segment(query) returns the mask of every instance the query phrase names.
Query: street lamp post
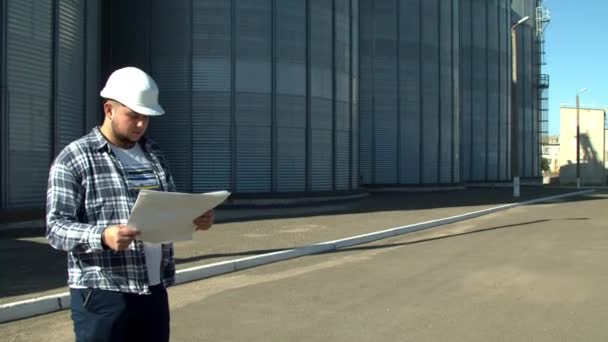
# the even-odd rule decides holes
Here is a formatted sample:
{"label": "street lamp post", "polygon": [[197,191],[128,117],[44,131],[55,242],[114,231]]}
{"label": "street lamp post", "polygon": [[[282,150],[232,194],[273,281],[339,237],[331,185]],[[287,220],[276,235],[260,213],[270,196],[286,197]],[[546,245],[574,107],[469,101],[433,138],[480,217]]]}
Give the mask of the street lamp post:
{"label": "street lamp post", "polygon": [[587,91],[587,88],[583,88],[576,93],[576,172],[577,184],[577,188],[581,188],[580,171],[580,135],[579,112],[579,95]]}
{"label": "street lamp post", "polygon": [[604,123],[603,121],[604,126],[604,130],[602,131],[604,138],[604,148],[601,150],[605,152],[602,155],[602,185],[606,187],[606,109],[604,109]]}
{"label": "street lamp post", "polygon": [[511,172],[513,179],[513,197],[520,197],[519,159],[518,132],[518,114],[517,91],[517,45],[516,28],[522,24],[529,20],[529,16],[525,16],[516,23],[512,25],[511,30],[512,56],[512,72],[511,95]]}

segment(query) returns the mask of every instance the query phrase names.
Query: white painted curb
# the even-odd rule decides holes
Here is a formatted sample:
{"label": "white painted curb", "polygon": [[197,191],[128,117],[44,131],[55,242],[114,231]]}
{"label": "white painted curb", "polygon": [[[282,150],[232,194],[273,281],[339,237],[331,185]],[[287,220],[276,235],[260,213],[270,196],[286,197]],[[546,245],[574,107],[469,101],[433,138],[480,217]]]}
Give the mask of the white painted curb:
{"label": "white painted curb", "polygon": [[[176,272],[176,285],[232,272],[275,262],[296,258],[301,256],[333,251],[343,248],[422,230],[470,219],[520,206],[562,198],[590,194],[596,190],[586,190],[572,193],[557,195],[504,205],[450,217],[423,222],[337,240],[323,242],[291,249],[205,265],[180,270]],[[70,308],[70,295],[68,291],[63,293],[36,298],[0,305],[0,323],[26,318]]]}
{"label": "white painted curb", "polygon": [[49,313],[65,309],[70,308],[70,295],[68,291],[63,293],[35,298],[16,302],[4,304],[0,306],[0,323],[34,316],[42,314]]}

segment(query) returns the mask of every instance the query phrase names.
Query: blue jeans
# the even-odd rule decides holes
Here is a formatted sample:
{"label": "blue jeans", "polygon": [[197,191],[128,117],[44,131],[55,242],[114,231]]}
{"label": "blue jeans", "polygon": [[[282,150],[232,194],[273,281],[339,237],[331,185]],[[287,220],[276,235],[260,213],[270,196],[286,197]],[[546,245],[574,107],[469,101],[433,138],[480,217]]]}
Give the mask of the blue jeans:
{"label": "blue jeans", "polygon": [[148,295],[142,295],[94,289],[70,289],[71,297],[71,311],[74,324],[74,330],[77,342],[102,341],[153,341],[164,342],[169,341],[170,322],[168,299],[166,289],[161,285],[150,287],[152,293]]}

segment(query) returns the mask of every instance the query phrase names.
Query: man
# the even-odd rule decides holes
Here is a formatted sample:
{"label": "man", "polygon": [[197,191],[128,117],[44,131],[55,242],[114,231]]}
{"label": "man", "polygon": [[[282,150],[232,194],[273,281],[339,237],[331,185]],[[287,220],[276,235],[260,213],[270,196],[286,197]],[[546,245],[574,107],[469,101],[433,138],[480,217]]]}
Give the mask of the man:
{"label": "man", "polygon": [[[139,230],[125,225],[140,189],[154,189],[162,191],[175,191],[175,186],[165,160],[158,147],[144,135],[150,117],[165,114],[158,102],[158,89],[153,79],[143,71],[132,66],[114,71],[102,91],[104,119],[102,127],[96,127],[87,135],[71,143],[58,155],[50,169],[47,196],[47,238],[52,247],[68,252],[68,283],[70,287],[72,316],[76,341],[169,341],[169,311],[166,288],[174,282],[175,268],[172,242],[160,244],[145,243],[137,239]],[[193,221],[197,230],[206,230],[211,227],[214,217],[213,211],[208,211]]]}

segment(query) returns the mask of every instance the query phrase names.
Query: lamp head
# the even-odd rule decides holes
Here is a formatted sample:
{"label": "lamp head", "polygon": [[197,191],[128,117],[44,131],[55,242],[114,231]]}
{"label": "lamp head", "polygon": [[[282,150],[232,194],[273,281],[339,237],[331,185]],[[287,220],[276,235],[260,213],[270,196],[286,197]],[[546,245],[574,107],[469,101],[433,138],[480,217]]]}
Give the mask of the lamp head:
{"label": "lamp head", "polygon": [[516,23],[516,26],[522,24],[531,18],[528,16],[526,16],[522,18]]}

